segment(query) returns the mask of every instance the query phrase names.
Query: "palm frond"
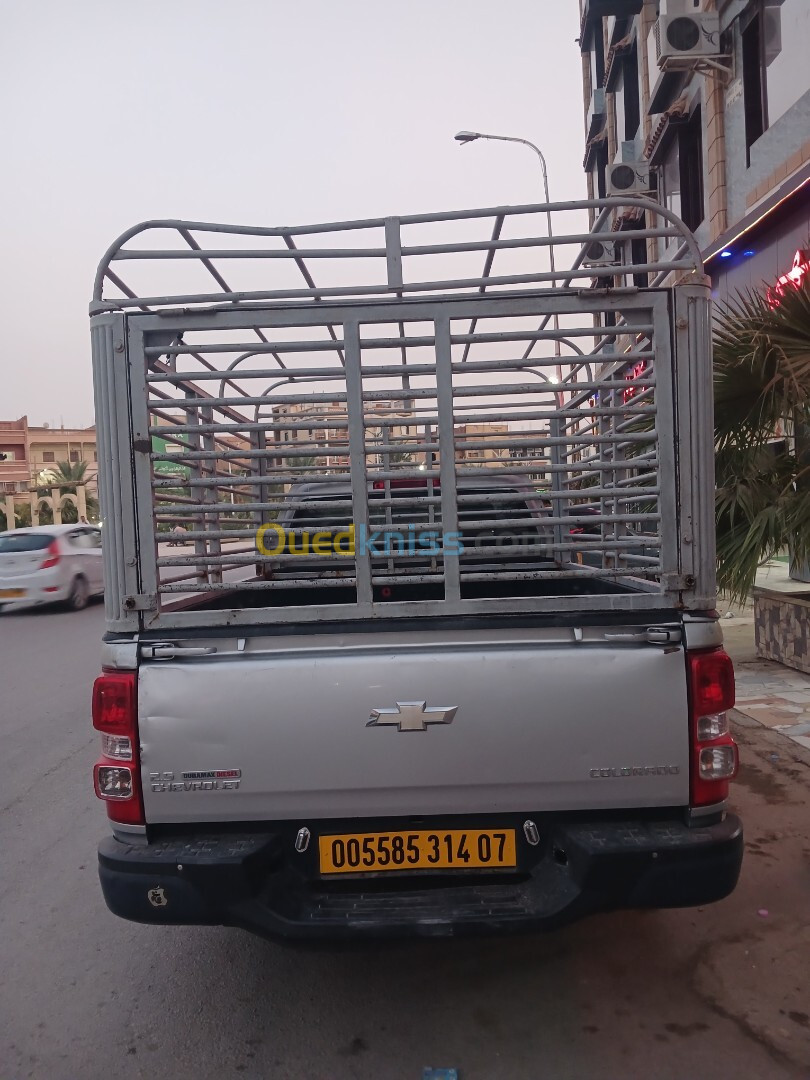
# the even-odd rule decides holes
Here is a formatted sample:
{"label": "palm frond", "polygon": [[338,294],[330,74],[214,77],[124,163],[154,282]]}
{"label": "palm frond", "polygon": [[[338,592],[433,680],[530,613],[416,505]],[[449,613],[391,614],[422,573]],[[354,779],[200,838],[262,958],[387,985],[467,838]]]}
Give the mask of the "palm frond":
{"label": "palm frond", "polygon": [[771,437],[778,423],[787,417],[810,418],[810,282],[787,290],[777,306],[772,306],[766,297],[752,291],[744,292],[720,310],[715,331],[714,352],[715,427],[719,446],[732,441],[764,443]]}
{"label": "palm frond", "polygon": [[[810,554],[810,465],[807,434],[810,417],[810,281],[800,287],[787,289],[776,305],[752,290],[740,294],[719,312],[715,329],[714,364],[716,460],[716,508],[718,585],[737,599],[745,597],[753,587],[759,566],[765,561],[788,548],[797,562],[805,562]],[[777,430],[790,424],[797,440],[795,454],[776,454],[771,444]]]}

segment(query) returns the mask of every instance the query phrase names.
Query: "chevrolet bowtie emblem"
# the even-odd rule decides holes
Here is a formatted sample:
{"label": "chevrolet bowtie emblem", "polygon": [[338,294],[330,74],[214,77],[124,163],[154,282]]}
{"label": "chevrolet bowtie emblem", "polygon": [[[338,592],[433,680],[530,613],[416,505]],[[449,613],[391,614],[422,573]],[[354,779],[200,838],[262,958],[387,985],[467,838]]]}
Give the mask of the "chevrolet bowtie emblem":
{"label": "chevrolet bowtie emblem", "polygon": [[438,723],[447,724],[451,723],[459,707],[433,707],[427,708],[425,700],[414,702],[396,702],[396,708],[371,709],[370,718],[366,726],[381,726],[386,725],[397,726],[399,731],[425,731],[428,724],[434,724]]}

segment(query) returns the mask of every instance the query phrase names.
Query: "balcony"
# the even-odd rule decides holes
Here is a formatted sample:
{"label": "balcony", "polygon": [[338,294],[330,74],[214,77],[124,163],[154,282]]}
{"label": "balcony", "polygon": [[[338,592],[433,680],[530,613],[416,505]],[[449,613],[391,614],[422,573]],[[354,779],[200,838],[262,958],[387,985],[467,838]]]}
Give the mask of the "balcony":
{"label": "balcony", "polygon": [[582,20],[583,24],[588,23],[595,19],[611,16],[617,18],[629,18],[639,13],[643,5],[643,0],[584,0]]}
{"label": "balcony", "polygon": [[612,17],[615,23],[623,23],[640,12],[643,0],[584,0],[580,32],[580,46],[583,52],[590,49],[593,32],[597,26],[601,32],[601,18],[606,17]]}
{"label": "balcony", "polygon": [[30,480],[27,463],[23,460],[0,460],[0,484],[24,484],[27,491]]}

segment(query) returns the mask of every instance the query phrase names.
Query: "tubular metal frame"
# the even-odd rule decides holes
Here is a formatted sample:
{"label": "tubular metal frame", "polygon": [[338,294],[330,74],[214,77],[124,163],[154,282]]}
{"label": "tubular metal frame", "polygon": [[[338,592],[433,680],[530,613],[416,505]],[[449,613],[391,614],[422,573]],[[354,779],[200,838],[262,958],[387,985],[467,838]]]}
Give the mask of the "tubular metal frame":
{"label": "tubular metal frame", "polygon": [[[280,228],[258,228],[179,221],[150,221],[129,230],[107,251],[97,274],[91,311],[109,627],[114,630],[426,615],[558,611],[705,609],[714,605],[713,502],[709,296],[696,243],[681,222],[664,207],[641,198],[613,198]],[[389,532],[411,519],[465,540],[461,552],[447,546],[415,561],[395,550],[324,554],[318,567],[287,551],[261,561],[254,540],[258,528],[284,522],[291,543],[311,533],[321,492],[338,518],[369,532],[380,513]],[[645,210],[648,226],[610,234],[616,240],[645,239],[647,262],[585,266],[587,247],[608,228],[613,211]],[[172,292],[143,296],[117,270],[122,263],[155,263],[171,275]],[[478,251],[486,258],[481,276],[419,275],[423,262],[467,260]],[[573,230],[511,237],[509,231],[548,213],[576,216]],[[432,232],[452,223],[477,236],[453,242],[403,242],[403,231]],[[220,291],[191,293],[185,286],[185,267],[201,266]],[[569,269],[547,270],[542,262],[550,243],[573,252]],[[225,259],[241,277],[258,271],[257,287],[233,289],[217,265]],[[182,247],[130,247],[156,231],[175,235]],[[181,524],[193,551],[162,549],[161,541]],[[383,276],[357,282],[356,266],[379,265]],[[317,287],[311,263],[330,269],[332,284]],[[373,236],[371,246],[329,246],[359,234]],[[515,510],[516,499],[535,508],[530,526]],[[522,527],[515,550],[504,551],[503,536]],[[657,260],[674,237],[680,240],[674,259]],[[276,280],[286,267],[305,282]],[[225,235],[232,246],[213,248],[209,238]],[[206,602],[232,593],[231,608]],[[645,274],[657,287],[627,286]],[[267,598],[243,607],[238,594]]]}

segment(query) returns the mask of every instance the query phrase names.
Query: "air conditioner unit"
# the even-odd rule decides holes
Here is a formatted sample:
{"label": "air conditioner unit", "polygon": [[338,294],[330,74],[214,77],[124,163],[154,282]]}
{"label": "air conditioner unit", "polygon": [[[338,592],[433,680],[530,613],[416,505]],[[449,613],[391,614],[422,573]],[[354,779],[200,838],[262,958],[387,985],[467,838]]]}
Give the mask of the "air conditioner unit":
{"label": "air conditioner unit", "polygon": [[653,176],[649,163],[643,160],[626,160],[614,164],[608,167],[607,174],[607,189],[610,196],[644,193],[652,191],[655,185]]}
{"label": "air conditioner unit", "polygon": [[689,14],[659,17],[653,30],[656,50],[656,61],[659,68],[676,66],[680,62],[688,63],[695,59],[721,56],[719,15],[716,13],[696,12]]}
{"label": "air conditioner unit", "polygon": [[587,266],[615,265],[620,262],[619,246],[616,242],[609,240],[598,240],[594,239],[587,244],[583,260],[583,264]]}

